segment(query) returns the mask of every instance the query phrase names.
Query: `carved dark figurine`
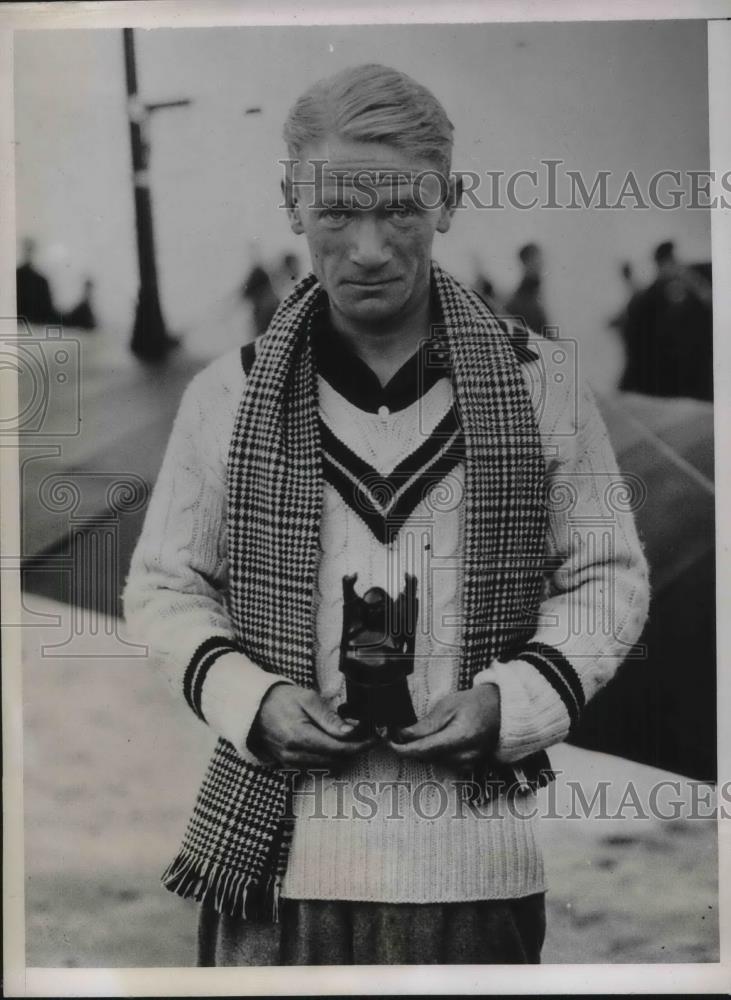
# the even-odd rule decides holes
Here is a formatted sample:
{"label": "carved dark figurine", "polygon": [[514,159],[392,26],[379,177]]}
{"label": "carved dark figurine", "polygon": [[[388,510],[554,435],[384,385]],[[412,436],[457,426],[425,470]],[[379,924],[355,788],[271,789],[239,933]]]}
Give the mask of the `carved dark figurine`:
{"label": "carved dark figurine", "polygon": [[418,605],[416,594],[416,578],[406,573],[405,590],[394,600],[380,587],[372,587],[360,598],[355,591],[356,574],[343,577],[343,625],[340,654],[340,669],[346,679],[346,702],[337,709],[342,717],[359,720],[363,730],[371,734],[383,727],[412,725],[416,720],[406,679],[413,671],[414,644]]}

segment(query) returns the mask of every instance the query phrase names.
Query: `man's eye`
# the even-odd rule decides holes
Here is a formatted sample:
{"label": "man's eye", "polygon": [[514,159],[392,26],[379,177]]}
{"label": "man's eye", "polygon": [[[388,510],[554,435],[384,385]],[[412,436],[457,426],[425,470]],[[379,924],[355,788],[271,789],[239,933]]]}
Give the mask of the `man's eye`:
{"label": "man's eye", "polygon": [[388,210],[389,217],[397,219],[407,219],[412,217],[416,214],[416,210],[414,206],[406,205],[394,206]]}
{"label": "man's eye", "polygon": [[346,209],[331,208],[324,211],[321,217],[326,221],[333,223],[342,223],[349,220],[353,214],[350,210]]}

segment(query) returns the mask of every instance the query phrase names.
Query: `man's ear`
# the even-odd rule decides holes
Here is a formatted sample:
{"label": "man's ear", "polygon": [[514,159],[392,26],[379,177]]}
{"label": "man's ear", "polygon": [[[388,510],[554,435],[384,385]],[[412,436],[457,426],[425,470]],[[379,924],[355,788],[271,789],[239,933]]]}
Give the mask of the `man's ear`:
{"label": "man's ear", "polygon": [[449,189],[447,197],[440,209],[440,214],[436,229],[441,233],[446,233],[450,228],[452,219],[459,201],[461,194],[461,179],[452,175],[449,180]]}
{"label": "man's ear", "polygon": [[299,235],[304,232],[299,208],[294,191],[293,185],[282,180],[281,184],[282,192],[285,204],[290,227],[295,234]]}

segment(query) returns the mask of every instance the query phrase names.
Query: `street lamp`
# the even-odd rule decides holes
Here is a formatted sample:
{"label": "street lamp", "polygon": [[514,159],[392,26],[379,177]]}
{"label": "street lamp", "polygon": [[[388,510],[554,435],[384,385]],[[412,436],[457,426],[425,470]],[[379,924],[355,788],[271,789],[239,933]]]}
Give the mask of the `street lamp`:
{"label": "street lamp", "polygon": [[139,273],[139,290],[133,330],[130,347],[133,353],[144,361],[161,361],[172,348],[179,344],[179,340],[168,333],[160,305],[149,178],[149,118],[157,110],[190,105],[190,100],[181,100],[144,104],[138,99],[137,78],[133,29],[125,28],[123,32],[125,67],[133,174],[134,196]]}

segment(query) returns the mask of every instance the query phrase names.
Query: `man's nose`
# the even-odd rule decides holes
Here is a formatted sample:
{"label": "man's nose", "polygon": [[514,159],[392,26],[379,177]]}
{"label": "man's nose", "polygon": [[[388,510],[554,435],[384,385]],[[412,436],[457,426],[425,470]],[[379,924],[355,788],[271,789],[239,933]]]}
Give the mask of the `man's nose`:
{"label": "man's nose", "polygon": [[364,214],[362,218],[358,219],[353,229],[353,240],[350,251],[350,258],[352,262],[364,268],[373,269],[380,267],[389,261],[391,257],[391,252],[385,232],[379,221]]}

